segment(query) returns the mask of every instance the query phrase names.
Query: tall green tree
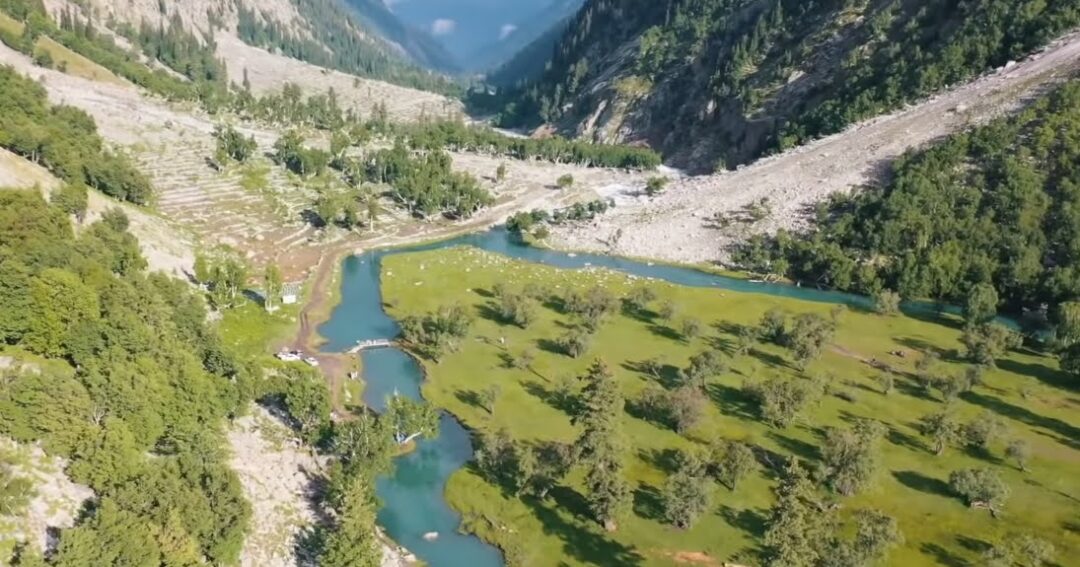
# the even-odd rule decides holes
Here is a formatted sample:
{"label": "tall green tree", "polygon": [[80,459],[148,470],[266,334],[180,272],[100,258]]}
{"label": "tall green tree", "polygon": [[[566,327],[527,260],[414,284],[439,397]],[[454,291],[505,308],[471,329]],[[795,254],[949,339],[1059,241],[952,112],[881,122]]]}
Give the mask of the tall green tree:
{"label": "tall green tree", "polygon": [[820,514],[816,506],[817,499],[811,482],[806,472],[797,460],[793,459],[786,468],[776,490],[777,500],[770,512],[764,537],[766,565],[780,567],[814,567],[820,559],[818,546],[823,536]]}

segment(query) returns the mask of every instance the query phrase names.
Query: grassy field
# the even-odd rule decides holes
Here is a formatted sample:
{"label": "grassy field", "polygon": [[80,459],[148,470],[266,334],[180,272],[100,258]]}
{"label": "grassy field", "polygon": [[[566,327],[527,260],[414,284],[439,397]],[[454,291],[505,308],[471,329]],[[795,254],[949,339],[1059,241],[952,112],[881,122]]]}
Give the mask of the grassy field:
{"label": "grassy field", "polygon": [[[128,83],[100,65],[73,51],[46,36],[40,36],[37,40],[35,46],[36,51],[48,53],[52,60],[54,68],[61,69],[68,74],[87,79],[119,85],[127,85]],[[22,23],[1,12],[0,15],[0,30],[15,34],[21,34],[24,27]]]}
{"label": "grassy field", "polygon": [[299,304],[283,306],[273,313],[268,313],[258,301],[246,301],[237,308],[225,310],[219,327],[222,337],[241,353],[253,356],[267,356],[290,339],[297,325],[296,318],[299,312]]}
{"label": "grassy field", "polygon": [[[978,565],[983,549],[1014,533],[1034,534],[1055,544],[1061,565],[1080,555],[1080,426],[1076,418],[1080,400],[1052,359],[1029,353],[1012,353],[987,375],[985,384],[961,396],[954,411],[964,420],[986,410],[1006,420],[1010,432],[985,457],[953,447],[936,457],[914,425],[921,416],[943,409],[937,394],[924,394],[908,376],[898,376],[896,391],[885,396],[876,382],[878,371],[863,361],[876,358],[904,371],[912,371],[918,351],[935,350],[942,354],[941,372],[960,373],[967,366],[956,360],[960,334],[957,320],[924,321],[906,317],[888,317],[846,310],[832,345],[805,373],[832,376],[831,392],[798,424],[779,430],[759,422],[739,392],[743,383],[778,376],[800,377],[785,349],[759,344],[749,356],[731,358],[731,369],[708,385],[709,415],[685,437],[624,413],[623,428],[632,447],[627,470],[635,487],[634,512],[614,534],[605,532],[587,516],[581,490],[581,471],[570,476],[546,501],[509,497],[468,469],[455,474],[448,488],[448,500],[465,516],[468,528],[502,547],[521,550],[526,565],[639,565],[714,564],[731,559],[755,565],[775,480],[760,471],[733,492],[716,484],[710,510],[688,531],[661,522],[657,495],[670,466],[671,451],[718,437],[746,440],[771,450],[815,462],[824,427],[846,425],[859,416],[881,420],[889,429],[872,487],[842,502],[844,512],[872,506],[897,519],[906,541],[889,555],[888,565]],[[684,367],[690,356],[708,347],[731,351],[730,325],[758,322],[765,311],[776,306],[793,314],[812,311],[828,315],[831,305],[649,282],[661,299],[674,301],[681,316],[692,316],[706,323],[709,331],[689,343],[655,318],[615,315],[596,335],[588,355],[576,360],[555,352],[550,341],[563,334],[571,319],[548,307],[538,308],[538,319],[525,330],[494,321],[490,291],[498,281],[519,291],[526,283],[540,284],[551,293],[599,284],[619,295],[643,283],[621,274],[597,270],[567,271],[520,263],[469,248],[387,257],[383,277],[384,297],[394,317],[427,312],[441,305],[457,303],[471,307],[477,320],[460,350],[429,366],[424,395],[474,429],[506,428],[517,440],[574,439],[577,435],[566,414],[549,402],[557,382],[563,377],[580,375],[596,357],[603,357],[615,373],[629,402],[654,379],[634,369],[637,363],[657,356],[672,367]],[[1007,482],[1012,492],[1000,518],[969,508],[949,491],[946,478],[956,468],[993,466]],[[1033,454],[1027,474],[1004,460],[1004,444],[1015,437],[1029,441]],[[531,370],[511,370],[503,358],[528,348],[537,352]],[[477,394],[494,383],[501,388],[493,416],[478,405]],[[898,349],[908,353],[904,358],[888,354]]]}

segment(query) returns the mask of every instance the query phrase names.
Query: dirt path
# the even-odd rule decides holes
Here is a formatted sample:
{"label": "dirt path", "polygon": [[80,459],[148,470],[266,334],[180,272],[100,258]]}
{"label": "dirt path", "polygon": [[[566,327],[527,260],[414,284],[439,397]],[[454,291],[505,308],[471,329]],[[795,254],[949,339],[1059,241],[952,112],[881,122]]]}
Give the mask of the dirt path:
{"label": "dirt path", "polygon": [[[729,173],[677,179],[665,194],[652,200],[634,200],[593,223],[555,230],[553,242],[563,248],[690,263],[724,261],[731,243],[743,241],[749,234],[804,227],[810,206],[830,195],[874,182],[897,156],[944,136],[1009,112],[1047,87],[1075,75],[1080,65],[1080,33],[1061,39],[1041,53],[987,75],[971,83],[886,116],[859,123],[840,133]],[[717,213],[735,212],[766,197],[773,212],[765,219],[749,227],[736,224],[726,229],[713,228],[709,219]]]}

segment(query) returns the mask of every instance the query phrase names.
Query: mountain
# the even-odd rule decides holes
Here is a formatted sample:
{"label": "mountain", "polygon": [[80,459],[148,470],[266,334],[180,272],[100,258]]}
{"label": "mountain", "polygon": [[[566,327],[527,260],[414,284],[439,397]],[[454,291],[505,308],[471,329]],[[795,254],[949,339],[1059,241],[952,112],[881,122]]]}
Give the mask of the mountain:
{"label": "mountain", "polygon": [[562,133],[605,142],[642,142],[662,151],[672,164],[698,169],[732,167],[841,129],[858,120],[881,114],[1023,56],[1080,23],[1078,0],[1050,3],[1040,0],[929,0],[921,2],[834,0],[587,0],[561,36],[540,77],[500,94],[495,103],[503,126],[516,127],[554,124]]}
{"label": "mountain", "polygon": [[434,70],[452,73],[460,70],[454,56],[427,31],[405,23],[391,11],[383,0],[341,0],[348,8],[383,39],[397,47],[401,52],[417,63]]}
{"label": "mountain", "polygon": [[[220,33],[235,35],[245,43],[319,66],[401,85],[446,93],[457,92],[458,86],[440,73],[451,69],[449,58],[429,36],[426,44],[422,33],[413,38],[404,33],[394,34],[393,18],[381,0],[186,0],[182,2],[156,2],[152,0],[84,0],[78,3],[56,3],[51,9],[55,18],[64,10],[84,17],[90,16],[102,26],[139,30],[144,22],[153,26],[171,27],[175,23],[186,32],[204,38]],[[5,0],[14,6],[29,0]]]}
{"label": "mountain", "polygon": [[[567,0],[395,0],[387,3],[395,16],[408,25],[428,32],[451,53],[462,69],[471,72],[482,71],[510,57],[513,50],[527,44],[528,40],[509,44],[506,48],[499,44],[534,24],[539,24],[539,32],[529,32],[533,38],[557,20],[549,20],[548,11]],[[584,0],[573,0],[574,7],[563,15],[571,14]]]}
{"label": "mountain", "polygon": [[[530,14],[525,18],[508,25],[502,29],[499,37],[477,49],[466,60],[466,68],[478,71],[496,70],[516,58],[519,54],[526,53],[525,60],[541,59],[540,68],[549,56],[570,19],[583,6],[584,0],[555,0],[541,10]],[[526,55],[529,53],[540,53],[540,57]]]}

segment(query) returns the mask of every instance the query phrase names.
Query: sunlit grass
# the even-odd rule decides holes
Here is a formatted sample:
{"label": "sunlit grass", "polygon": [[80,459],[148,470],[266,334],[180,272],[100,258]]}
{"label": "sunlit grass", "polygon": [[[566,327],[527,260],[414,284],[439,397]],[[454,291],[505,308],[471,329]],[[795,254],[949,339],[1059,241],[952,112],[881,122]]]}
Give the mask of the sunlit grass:
{"label": "sunlit grass", "polygon": [[[521,554],[529,565],[633,564],[674,565],[679,552],[704,552],[714,559],[758,563],[751,553],[761,544],[762,526],[773,500],[773,480],[762,473],[744,482],[735,493],[716,485],[712,509],[690,530],[679,530],[657,520],[656,491],[664,484],[666,450],[687,447],[719,436],[747,440],[786,455],[796,454],[813,464],[823,426],[845,426],[857,416],[880,420],[891,429],[872,487],[858,496],[841,500],[843,513],[868,506],[897,518],[907,542],[891,553],[888,564],[905,566],[980,561],[980,548],[1013,533],[1029,533],[1055,543],[1059,559],[1080,555],[1075,519],[1080,515],[1076,416],[1078,401],[1074,393],[1059,388],[1065,379],[1052,359],[1031,353],[1012,353],[987,375],[985,384],[955,403],[955,412],[964,420],[988,409],[1007,421],[1010,437],[1028,440],[1034,453],[1028,474],[1003,460],[1005,440],[996,443],[991,459],[950,448],[941,458],[933,455],[914,427],[920,416],[943,409],[938,393],[922,394],[908,377],[898,376],[896,392],[881,394],[876,370],[855,358],[878,359],[902,371],[912,371],[919,350],[932,348],[944,351],[939,373],[957,374],[967,367],[954,356],[961,347],[957,320],[926,321],[846,310],[840,316],[834,347],[809,366],[807,374],[832,376],[832,391],[800,423],[783,430],[760,424],[738,394],[743,383],[778,375],[803,380],[782,348],[758,344],[753,355],[730,358],[731,370],[709,383],[711,401],[707,418],[685,438],[624,413],[623,426],[633,450],[627,455],[628,473],[636,486],[635,513],[610,535],[588,518],[581,499],[580,473],[572,476],[548,501],[521,500],[505,494],[466,469],[452,476],[447,498],[480,536]],[[784,298],[649,282],[661,299],[674,301],[679,311],[672,325],[650,317],[613,316],[596,335],[589,354],[577,360],[544,349],[573,321],[548,307],[537,307],[537,320],[524,330],[491,320],[489,292],[497,282],[516,289],[533,282],[556,294],[569,287],[600,285],[620,295],[643,281],[607,271],[567,271],[516,262],[471,248],[392,256],[384,260],[383,296],[395,317],[427,312],[441,305],[459,303],[470,307],[477,317],[470,338],[438,365],[429,363],[424,395],[474,429],[506,428],[517,440],[574,439],[576,432],[566,415],[543,400],[561,377],[580,375],[597,356],[607,360],[629,401],[653,380],[626,366],[654,357],[682,368],[692,354],[706,348],[731,349],[730,324],[753,324],[772,306],[794,313],[814,311],[828,316],[833,306]],[[947,477],[953,469],[994,466],[1013,490],[1002,518],[995,520],[984,510],[971,510],[947,491]],[[689,315],[709,326],[704,337],[686,343],[670,328]],[[501,388],[494,415],[474,404],[475,394],[496,383]],[[528,349],[537,353],[531,370],[509,369],[502,357]],[[904,350],[905,358],[889,354]]]}

